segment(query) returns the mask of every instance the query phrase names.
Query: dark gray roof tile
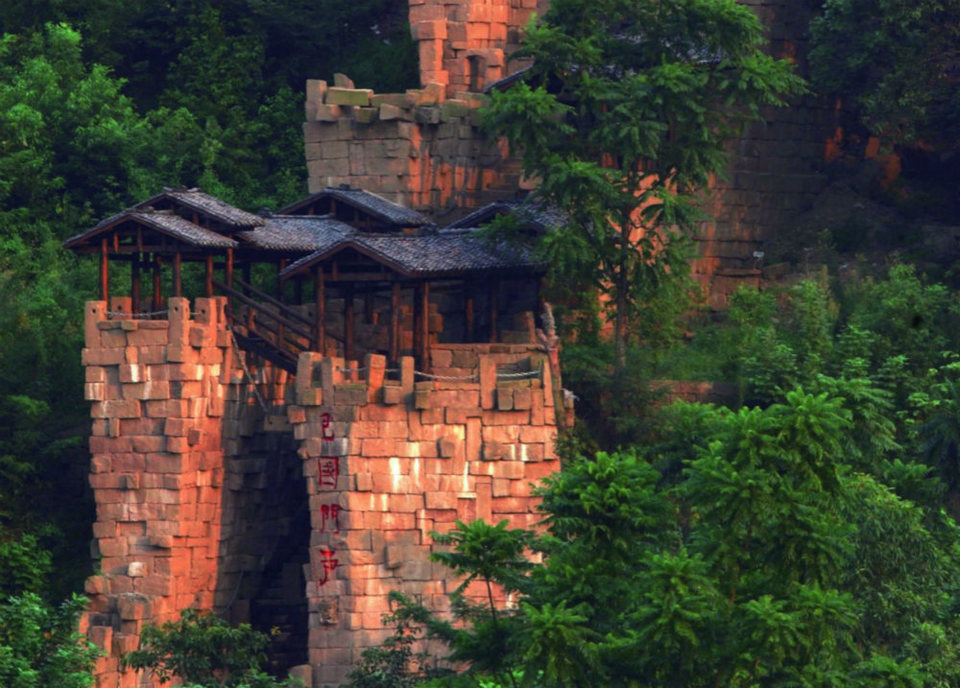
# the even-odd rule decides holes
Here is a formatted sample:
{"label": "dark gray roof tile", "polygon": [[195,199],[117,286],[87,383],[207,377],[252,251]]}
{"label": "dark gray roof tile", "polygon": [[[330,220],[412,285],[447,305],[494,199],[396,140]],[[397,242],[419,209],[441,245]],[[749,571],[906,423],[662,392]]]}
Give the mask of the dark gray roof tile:
{"label": "dark gray roof tile", "polygon": [[227,237],[196,225],[172,213],[164,212],[139,212],[128,210],[105,219],[89,230],[68,239],[64,243],[64,248],[77,248],[83,246],[102,233],[128,222],[138,223],[145,227],[158,231],[193,247],[202,248],[234,248],[238,243]]}
{"label": "dark gray roof tile", "polygon": [[287,215],[295,213],[325,198],[334,198],[371,215],[386,224],[401,227],[419,227],[428,224],[429,220],[423,215],[413,210],[404,207],[375,194],[356,188],[344,185],[339,187],[329,187],[311,195],[278,211],[279,215]]}
{"label": "dark gray roof tile", "polygon": [[568,218],[564,212],[555,206],[549,205],[539,200],[527,198],[520,200],[498,201],[482,207],[448,225],[447,228],[460,228],[481,227],[487,224],[499,215],[515,213],[520,220],[531,225],[540,232],[564,226],[568,222]]}
{"label": "dark gray roof tile", "polygon": [[356,232],[351,226],[328,216],[274,216],[267,218],[264,226],[255,229],[237,233],[236,237],[242,242],[241,246],[269,251],[286,252],[312,252],[330,245]]}
{"label": "dark gray roof tile", "polygon": [[517,247],[491,244],[481,239],[472,230],[456,230],[430,234],[410,235],[353,234],[290,265],[282,274],[286,276],[298,273],[346,249],[352,248],[408,277],[454,276],[482,272],[542,271],[546,266],[533,260],[527,250]]}
{"label": "dark gray roof tile", "polygon": [[245,229],[262,226],[264,222],[264,218],[237,208],[198,189],[164,189],[163,192],[134,206],[134,209],[143,209],[155,206],[163,201],[188,208],[236,229]]}

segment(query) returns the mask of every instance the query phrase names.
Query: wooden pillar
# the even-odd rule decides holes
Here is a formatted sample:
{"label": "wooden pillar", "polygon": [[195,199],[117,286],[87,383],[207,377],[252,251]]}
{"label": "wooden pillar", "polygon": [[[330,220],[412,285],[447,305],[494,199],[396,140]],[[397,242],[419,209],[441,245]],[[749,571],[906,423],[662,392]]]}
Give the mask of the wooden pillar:
{"label": "wooden pillar", "polygon": [[100,292],[101,300],[107,302],[109,310],[109,276],[108,243],[107,237],[103,237],[101,240],[100,265]]}
{"label": "wooden pillar", "polygon": [[346,285],[344,296],[344,324],[345,356],[346,360],[355,360],[355,330],[354,295],[354,287],[351,282]]}
{"label": "wooden pillar", "polygon": [[225,275],[225,281],[228,287],[232,288],[233,286],[234,256],[233,249],[228,247],[226,256]]}
{"label": "wooden pillar", "polygon": [[464,283],[465,297],[465,324],[466,328],[465,337],[465,342],[472,343],[475,341],[475,315],[474,308],[475,306],[473,293],[469,285]]}
{"label": "wooden pillar", "polygon": [[133,253],[131,257],[131,313],[135,315],[140,312],[141,287],[140,264],[140,253]]}
{"label": "wooden pillar", "polygon": [[420,282],[415,289],[415,324],[414,339],[415,355],[419,360],[422,369],[427,371],[429,364],[429,282]]}
{"label": "wooden pillar", "polygon": [[314,269],[315,322],[314,329],[314,350],[325,355],[325,301],[324,276],[322,264],[317,264]]}
{"label": "wooden pillar", "polygon": [[373,323],[374,316],[373,299],[373,287],[368,287],[364,292],[364,322],[369,325]]}
{"label": "wooden pillar", "polygon": [[489,341],[493,343],[498,341],[497,332],[498,325],[497,321],[498,311],[498,291],[499,283],[496,279],[491,279],[488,285],[489,317],[490,326]]}
{"label": "wooden pillar", "polygon": [[242,280],[247,284],[251,284],[252,280],[251,273],[252,272],[251,263],[249,261],[242,263]]}
{"label": "wooden pillar", "polygon": [[205,267],[205,294],[208,298],[212,297],[214,293],[213,284],[213,274],[214,270],[213,263],[214,262],[212,254],[206,256]]}
{"label": "wooden pillar", "polygon": [[162,294],[161,271],[161,256],[154,254],[152,267],[153,271],[153,288],[152,311],[160,311],[162,308]]}
{"label": "wooden pillar", "polygon": [[172,276],[174,296],[178,298],[182,297],[182,280],[181,271],[182,257],[181,252],[179,249],[174,253]]}
{"label": "wooden pillar", "polygon": [[400,320],[401,298],[401,282],[395,281],[392,286],[390,324],[390,359],[393,364],[399,363],[401,352],[401,333]]}

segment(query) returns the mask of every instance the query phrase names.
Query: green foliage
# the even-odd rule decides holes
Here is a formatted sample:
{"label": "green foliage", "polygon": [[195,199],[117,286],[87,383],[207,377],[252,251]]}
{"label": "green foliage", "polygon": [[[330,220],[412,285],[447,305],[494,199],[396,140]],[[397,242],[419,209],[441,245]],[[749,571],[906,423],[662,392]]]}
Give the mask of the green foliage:
{"label": "green foliage", "polygon": [[86,603],[84,598],[74,596],[56,608],[48,607],[36,594],[28,593],[21,596],[7,598],[0,603],[0,684],[8,688],[48,688],[53,685],[68,688],[85,688],[93,684],[92,668],[99,651],[85,640],[76,630],[77,620]]}
{"label": "green foliage", "polygon": [[127,654],[122,660],[125,666],[140,670],[145,669],[162,684],[177,677],[187,685],[203,688],[297,688],[293,681],[278,682],[262,672],[259,668],[267,658],[264,653],[270,638],[245,624],[234,627],[213,614],[188,609],[183,611],[179,620],[157,626],[147,624],[141,633],[139,648]]}
{"label": "green foliage", "polygon": [[5,599],[28,593],[38,594],[42,592],[49,576],[51,563],[50,553],[42,548],[34,535],[26,534],[19,537],[0,531],[4,535],[0,540],[0,598]]}
{"label": "green foliage", "polygon": [[846,105],[854,107],[866,129],[893,143],[923,142],[945,150],[956,150],[959,130],[960,100],[957,96],[956,46],[960,36],[960,3],[955,0],[825,0],[821,15],[810,24],[813,46],[810,56],[814,83],[821,91],[844,98]]}
{"label": "green foliage", "polygon": [[[850,386],[820,373],[822,390],[789,389],[766,407],[728,409],[679,402],[661,412],[660,441],[640,451],[604,453],[572,460],[541,489],[546,532],[526,542],[544,558],[518,581],[514,562],[524,536],[481,523],[461,524],[446,540],[454,549],[441,557],[469,580],[506,580],[517,604],[506,610],[482,605],[456,608],[462,627],[452,628],[418,615],[430,637],[446,639],[463,673],[435,680],[429,685],[640,686],[904,686],[953,685],[960,670],[960,649],[954,641],[960,532],[938,507],[907,500],[881,481],[880,473],[895,478],[899,488],[923,494],[928,477],[914,464],[876,458],[902,449],[892,441],[898,421],[889,398],[864,381]],[[824,330],[816,313],[802,311],[801,329],[816,342]],[[856,470],[851,463],[873,467],[873,474]],[[870,429],[887,439],[867,440]],[[824,302],[807,293],[808,302]]]}
{"label": "green foliage", "polygon": [[400,593],[395,591],[390,594],[390,602],[397,607],[389,614],[383,615],[383,624],[387,627],[394,627],[394,633],[380,646],[364,650],[360,661],[348,676],[350,688],[413,688],[427,679],[449,674],[451,670],[445,670],[430,664],[429,653],[415,650],[415,644],[421,640],[425,625],[437,625],[428,609]]}
{"label": "green foliage", "polygon": [[547,236],[540,249],[565,279],[584,274],[609,297],[618,367],[624,366],[630,329],[649,300],[667,283],[686,274],[688,253],[683,238],[699,217],[694,190],[706,187],[710,175],[723,169],[723,145],[742,121],[758,116],[759,105],[780,103],[779,97],[802,88],[786,62],[772,60],[761,51],[761,25],[748,9],[731,0],[672,0],[664,2],[613,0],[556,0],[542,19],[528,26],[520,56],[533,59],[532,69],[506,91],[493,93],[484,117],[490,132],[505,137],[514,151],[522,155],[524,174],[539,181],[538,196],[568,214],[568,226]]}

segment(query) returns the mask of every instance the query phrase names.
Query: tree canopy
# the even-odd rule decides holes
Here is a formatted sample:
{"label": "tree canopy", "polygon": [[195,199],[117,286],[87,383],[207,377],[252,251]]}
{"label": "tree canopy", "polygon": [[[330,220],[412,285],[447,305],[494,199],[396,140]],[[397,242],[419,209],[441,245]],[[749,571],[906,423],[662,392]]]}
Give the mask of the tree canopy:
{"label": "tree canopy", "polygon": [[772,59],[762,51],[762,27],[751,11],[733,0],[555,0],[544,17],[528,26],[519,55],[534,61],[518,82],[493,95],[484,115],[488,130],[507,139],[513,151],[522,156],[524,173],[538,182],[536,195],[567,213],[568,226],[545,237],[542,249],[563,279],[584,278],[609,295],[619,367],[624,367],[629,327],[644,299],[652,296],[663,282],[686,271],[687,256],[677,240],[699,220],[696,191],[706,189],[710,176],[723,171],[724,145],[742,122],[758,116],[762,105],[782,104],[781,98],[802,88],[787,62]]}

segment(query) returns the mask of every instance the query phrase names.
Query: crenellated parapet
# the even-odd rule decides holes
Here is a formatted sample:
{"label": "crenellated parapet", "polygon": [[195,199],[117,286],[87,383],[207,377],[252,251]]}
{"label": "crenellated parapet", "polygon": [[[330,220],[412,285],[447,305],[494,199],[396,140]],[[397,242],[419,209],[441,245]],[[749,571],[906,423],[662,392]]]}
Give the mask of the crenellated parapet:
{"label": "crenellated parapet", "polygon": [[457,520],[508,521],[511,527],[533,528],[539,520],[533,486],[559,468],[556,452],[557,413],[552,376],[540,347],[529,343],[431,344],[428,361],[405,355],[389,368],[384,355],[369,354],[357,362],[306,351],[292,376],[238,349],[227,319],[227,299],[169,299],[166,310],[132,317],[128,298],[88,302],[85,314],[86,399],[91,402],[91,482],[97,509],[93,549],[99,569],[85,584],[90,603],[80,629],[105,652],[96,669],[97,688],[128,688],[157,685],[150,676],[122,669],[121,656],[137,647],[144,624],[176,620],[184,608],[213,611],[231,620],[274,630],[276,670],[291,670],[315,688],[339,684],[363,651],[390,635],[381,622],[391,589],[413,595],[443,613],[458,582],[429,558],[435,546],[431,533],[451,530]]}
{"label": "crenellated parapet", "polygon": [[389,611],[388,592],[397,589],[439,611],[449,610],[448,595],[460,584],[441,566],[429,561],[435,546],[431,533],[451,530],[457,520],[507,521],[512,528],[532,528],[540,519],[531,487],[560,467],[555,451],[556,413],[549,367],[533,345],[438,346],[433,349],[434,365],[445,364],[444,375],[425,375],[415,370],[412,357],[404,357],[396,370],[388,370],[383,356],[368,355],[360,365],[308,353],[300,356],[296,387],[297,402],[288,411],[303,463],[311,514],[310,560],[306,590],[309,607],[309,663],[315,670],[314,686],[338,685],[366,648],[377,645],[392,632],[382,627],[382,616]]}
{"label": "crenellated parapet", "polygon": [[136,648],[143,623],[177,619],[182,608],[212,609],[217,579],[223,464],[221,428],[224,409],[224,381],[229,374],[232,347],[223,312],[224,298],[197,299],[192,314],[188,299],[170,298],[163,319],[143,320],[130,317],[130,299],[118,299],[87,302],[85,313],[85,346],[82,356],[86,371],[85,398],[91,402],[92,430],[89,444],[92,456],[90,479],[97,508],[93,548],[99,571],[85,583],[90,605],[80,627],[107,654],[98,661],[96,685],[114,688],[143,685],[134,673],[120,671],[119,656]]}
{"label": "crenellated parapet", "polygon": [[372,189],[389,200],[425,213],[441,222],[457,208],[470,208],[513,195],[523,183],[517,161],[508,159],[502,143],[487,140],[480,134],[478,109],[486,97],[479,93],[457,92],[448,97],[444,85],[436,82],[403,93],[377,94],[368,89],[357,88],[345,77],[339,76],[334,86],[320,80],[308,80],[304,131],[310,191],[346,184],[355,187]]}

